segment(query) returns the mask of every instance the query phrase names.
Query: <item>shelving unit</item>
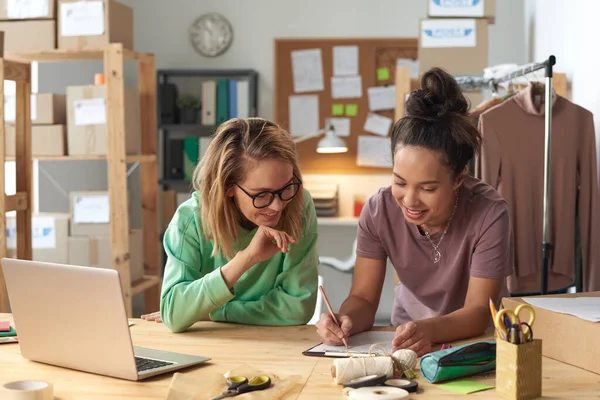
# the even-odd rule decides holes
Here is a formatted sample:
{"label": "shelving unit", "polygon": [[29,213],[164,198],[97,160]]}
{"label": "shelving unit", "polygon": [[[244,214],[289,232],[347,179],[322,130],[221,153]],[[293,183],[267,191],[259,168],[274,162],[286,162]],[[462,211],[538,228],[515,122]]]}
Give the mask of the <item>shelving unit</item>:
{"label": "shelving unit", "polygon": [[[0,119],[0,188],[2,192],[0,196],[0,209],[3,213],[0,223],[0,258],[6,257],[6,212],[16,211],[16,225],[17,229],[16,244],[17,258],[30,260],[32,256],[32,231],[31,226],[32,204],[32,177],[31,144],[30,112],[31,70],[29,62],[16,62],[0,58]],[[16,195],[5,196],[5,134],[4,111],[4,80],[16,81],[16,116],[15,120],[16,142],[15,154],[13,158],[16,162]],[[9,306],[4,277],[0,268],[0,312],[9,312]]]}
{"label": "shelving unit", "polygon": [[[106,90],[106,116],[108,136],[108,154],[104,156],[91,155],[85,156],[35,157],[39,160],[66,161],[97,160],[106,160],[107,166],[110,215],[110,242],[112,266],[119,272],[128,316],[132,316],[132,295],[145,292],[145,310],[149,312],[159,310],[161,274],[158,243],[159,239],[157,206],[158,200],[158,187],[156,107],[156,81],[154,55],[138,53],[124,48],[122,44],[113,43],[103,49],[82,51],[60,50],[26,53],[7,53],[5,58],[19,62],[57,62],[66,61],[103,60]],[[139,163],[140,169],[142,205],[142,218],[144,242],[144,277],[136,282],[131,283],[130,265],[128,192],[127,187],[127,164]],[[141,136],[141,155],[126,155],[125,137],[124,60],[138,60]]]}
{"label": "shelving unit", "polygon": [[[225,69],[221,70],[211,69],[165,69],[157,71],[156,77],[158,94],[157,117],[156,123],[160,134],[159,141],[161,145],[160,155],[161,159],[161,176],[158,182],[165,195],[170,191],[177,193],[190,193],[192,189],[192,182],[183,178],[172,161],[174,157],[180,157],[173,147],[173,142],[191,137],[210,137],[215,131],[218,125],[204,125],[201,120],[193,124],[184,124],[171,121],[163,123],[162,114],[161,90],[164,84],[173,83],[178,87],[178,92],[192,92],[202,101],[202,93],[201,82],[206,80],[219,78],[248,81],[248,116],[256,116],[258,108],[258,72],[250,69]],[[182,81],[191,79],[198,85],[182,85]],[[169,214],[161,218],[161,227],[169,221]],[[165,253],[161,246],[162,262],[163,266],[167,257]],[[175,212],[167,207],[162,210],[169,213]],[[176,203],[175,199],[168,204]]]}

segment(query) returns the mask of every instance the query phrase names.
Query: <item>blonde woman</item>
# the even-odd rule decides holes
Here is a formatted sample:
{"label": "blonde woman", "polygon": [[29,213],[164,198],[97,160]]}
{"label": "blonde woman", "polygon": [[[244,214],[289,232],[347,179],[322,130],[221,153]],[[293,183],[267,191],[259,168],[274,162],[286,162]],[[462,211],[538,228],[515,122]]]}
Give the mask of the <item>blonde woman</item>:
{"label": "blonde woman", "polygon": [[318,278],[317,221],[313,202],[308,192],[303,189],[294,142],[290,134],[275,124],[260,118],[231,119],[219,127],[204,157],[197,167],[193,178],[194,192],[191,198],[178,208],[165,234],[164,245],[167,256],[161,295],[160,312],[141,316],[147,320],[163,321],[173,332],[181,332],[208,316],[214,321],[259,325],[295,325],[306,324],[314,314]]}

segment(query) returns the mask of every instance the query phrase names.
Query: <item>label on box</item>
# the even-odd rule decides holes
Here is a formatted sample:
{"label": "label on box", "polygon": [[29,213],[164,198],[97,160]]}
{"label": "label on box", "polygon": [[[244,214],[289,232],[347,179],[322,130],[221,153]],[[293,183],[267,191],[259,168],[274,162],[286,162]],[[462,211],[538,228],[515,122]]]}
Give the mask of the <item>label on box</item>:
{"label": "label on box", "polygon": [[476,47],[476,34],[475,30],[476,24],[476,19],[431,19],[421,21],[420,44],[421,48],[435,48],[458,47]]}
{"label": "label on box", "polygon": [[77,1],[79,2],[60,3],[60,20],[61,36],[92,36],[101,35],[105,32],[104,9],[104,5],[102,1]]}
{"label": "label on box", "polygon": [[456,16],[461,17],[484,17],[484,0],[429,0],[429,16],[436,17],[452,17]]}
{"label": "label on box", "polygon": [[75,195],[73,209],[73,223],[110,223],[109,200],[108,195],[81,195],[76,197]]}
{"label": "label on box", "polygon": [[[32,249],[52,249],[56,248],[56,238],[55,221],[54,217],[48,216],[34,216],[32,219]],[[7,218],[6,225],[6,237],[7,249],[16,249],[17,238],[16,218]]]}
{"label": "label on box", "polygon": [[[16,117],[16,95],[5,95],[4,100],[4,113],[5,121],[14,122]],[[30,103],[30,110],[31,120],[37,120],[37,99],[35,94],[31,94]]]}
{"label": "label on box", "polygon": [[49,0],[6,0],[6,14],[8,19],[26,19],[50,17]]}
{"label": "label on box", "polygon": [[76,125],[99,125],[106,124],[106,107],[104,98],[94,98],[92,99],[83,99],[74,101],[74,119]]}

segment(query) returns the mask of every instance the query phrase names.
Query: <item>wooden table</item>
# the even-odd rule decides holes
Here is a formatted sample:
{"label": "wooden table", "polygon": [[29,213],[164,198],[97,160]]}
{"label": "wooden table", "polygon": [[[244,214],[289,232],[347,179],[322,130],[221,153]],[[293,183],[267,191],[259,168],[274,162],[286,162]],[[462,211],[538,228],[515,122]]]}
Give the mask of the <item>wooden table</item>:
{"label": "wooden table", "polygon": [[[184,374],[197,377],[200,386],[203,375],[222,374],[245,363],[265,371],[284,375],[301,375],[301,382],[285,399],[342,399],[342,387],[334,384],[330,371],[333,359],[303,356],[301,352],[320,342],[313,326],[287,327],[260,327],[208,322],[199,322],[187,332],[178,334],[170,333],[164,325],[135,319],[131,329],[133,344],[140,346],[205,356],[212,358],[210,362],[183,370]],[[172,379],[172,373],[139,382],[132,382],[41,364],[24,359],[20,354],[18,344],[0,344],[0,383],[26,379],[37,379],[51,382],[54,386],[55,400],[126,399],[166,399]],[[553,399],[564,398],[583,399],[600,397],[600,376],[584,370],[549,359],[543,358],[543,388],[544,398]],[[460,396],[428,384],[417,372],[420,388],[418,394],[411,395],[410,399],[455,398]],[[499,398],[493,389],[468,395],[473,398]],[[468,378],[494,385],[494,373]],[[0,314],[0,320],[12,320],[11,314]]]}

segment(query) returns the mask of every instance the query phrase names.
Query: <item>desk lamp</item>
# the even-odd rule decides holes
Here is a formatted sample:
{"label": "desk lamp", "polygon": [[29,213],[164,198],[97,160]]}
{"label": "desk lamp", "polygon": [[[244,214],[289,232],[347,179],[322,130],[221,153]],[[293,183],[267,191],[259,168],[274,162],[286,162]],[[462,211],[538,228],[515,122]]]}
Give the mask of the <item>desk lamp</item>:
{"label": "desk lamp", "polygon": [[330,125],[327,130],[322,129],[315,133],[300,137],[294,139],[294,142],[298,143],[312,138],[320,136],[325,133],[325,137],[320,140],[317,146],[317,153],[343,153],[348,151],[345,141],[335,134],[335,129],[333,125]]}

